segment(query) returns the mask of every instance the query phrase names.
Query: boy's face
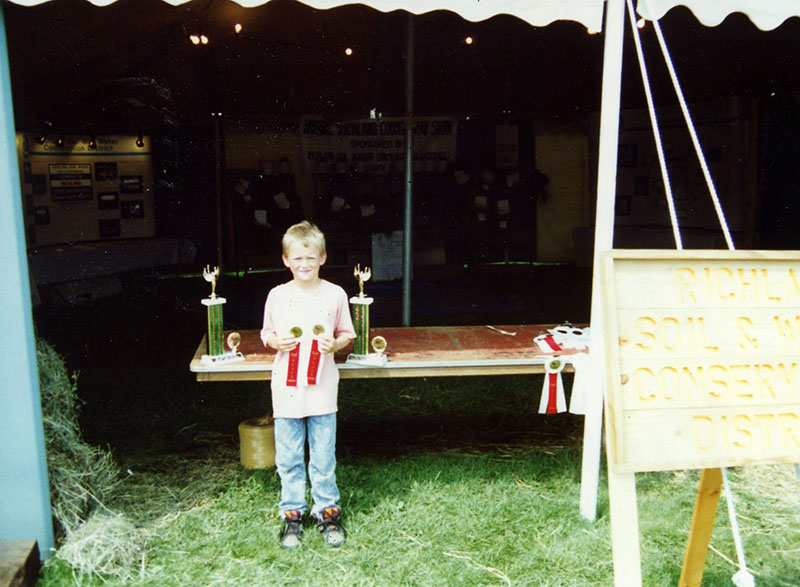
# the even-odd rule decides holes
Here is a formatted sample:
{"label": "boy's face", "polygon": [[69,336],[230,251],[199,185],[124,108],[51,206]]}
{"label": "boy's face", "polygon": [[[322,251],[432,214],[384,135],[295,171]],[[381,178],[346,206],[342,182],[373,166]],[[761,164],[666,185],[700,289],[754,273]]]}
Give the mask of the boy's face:
{"label": "boy's face", "polygon": [[291,270],[294,280],[302,284],[308,284],[316,282],[319,278],[319,273],[320,267],[326,262],[326,255],[319,253],[317,247],[308,243],[298,242],[294,242],[289,247],[287,254],[284,254],[282,258],[285,266]]}

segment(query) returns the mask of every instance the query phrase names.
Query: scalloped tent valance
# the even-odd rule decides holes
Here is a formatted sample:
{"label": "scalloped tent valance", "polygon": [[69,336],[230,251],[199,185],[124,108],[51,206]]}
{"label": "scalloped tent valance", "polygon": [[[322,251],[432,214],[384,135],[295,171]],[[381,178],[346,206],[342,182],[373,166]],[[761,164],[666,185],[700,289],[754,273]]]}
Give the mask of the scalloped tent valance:
{"label": "scalloped tent valance", "polygon": [[790,17],[800,17],[800,1],[795,0],[644,0],[639,0],[637,4],[637,12],[647,20],[658,20],[671,9],[677,6],[683,6],[692,11],[696,18],[706,26],[717,26],[729,15],[733,13],[743,13],[761,30],[771,30],[779,26]]}
{"label": "scalloped tent valance", "polygon": [[[570,20],[582,23],[591,31],[601,31],[604,0],[495,0],[491,1],[469,0],[363,0],[356,2],[345,0],[305,0],[304,4],[322,10],[349,4],[359,3],[383,12],[402,10],[417,14],[440,10],[451,11],[470,21],[481,21],[499,14],[512,15],[535,26],[544,26],[557,20]],[[685,0],[638,0],[637,12],[646,19],[657,20],[677,5],[687,7],[705,26],[716,26],[732,13],[744,13],[760,30],[772,30],[791,17],[800,17],[800,1],[796,0]],[[271,0],[229,0],[245,7],[253,7],[266,4]],[[33,6],[45,3],[52,0],[9,0],[20,5]],[[118,0],[86,0],[97,6],[107,6]],[[175,6],[187,3],[192,0],[162,0],[167,3]]]}
{"label": "scalloped tent valance", "polygon": [[[557,20],[569,20],[581,23],[591,31],[600,31],[602,27],[603,5],[605,0],[419,0],[304,0],[302,3],[313,8],[323,10],[350,4],[362,4],[382,12],[402,10],[415,14],[420,14],[440,10],[450,11],[469,21],[477,22],[502,14],[512,15],[534,26],[545,26]],[[271,0],[229,0],[245,7],[254,7],[266,4]],[[45,3],[52,0],[9,0],[19,5],[32,6]],[[97,6],[106,6],[112,4],[117,0],[86,0]],[[167,3],[175,6],[187,3],[192,0],[162,0]]]}

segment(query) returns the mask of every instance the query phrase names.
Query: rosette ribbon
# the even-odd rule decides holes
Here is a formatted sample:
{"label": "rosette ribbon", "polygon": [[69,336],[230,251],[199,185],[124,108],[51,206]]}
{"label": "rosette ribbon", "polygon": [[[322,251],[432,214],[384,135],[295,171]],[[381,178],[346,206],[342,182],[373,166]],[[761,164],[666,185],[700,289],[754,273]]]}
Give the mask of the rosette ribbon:
{"label": "rosette ribbon", "polygon": [[543,385],[538,412],[541,414],[551,414],[563,412],[567,410],[565,396],[561,372],[563,371],[565,364],[561,358],[555,358],[545,363],[545,368],[546,372]]}

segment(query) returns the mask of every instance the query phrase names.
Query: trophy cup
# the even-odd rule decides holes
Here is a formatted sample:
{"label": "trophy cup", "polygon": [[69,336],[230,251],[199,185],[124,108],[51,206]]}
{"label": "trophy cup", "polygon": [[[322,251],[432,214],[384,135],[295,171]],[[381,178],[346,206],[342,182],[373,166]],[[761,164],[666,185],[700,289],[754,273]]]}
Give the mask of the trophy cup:
{"label": "trophy cup", "polygon": [[371,278],[371,270],[368,266],[362,270],[359,263],[354,269],[354,276],[359,282],[359,294],[350,298],[353,311],[353,322],[356,334],[353,351],[347,358],[347,363],[368,366],[385,366],[388,357],[382,352],[385,347],[385,341],[380,351],[376,348],[374,353],[369,353],[369,307],[374,300],[364,294],[364,283]]}
{"label": "trophy cup", "polygon": [[237,350],[241,340],[239,333],[231,333],[228,337],[227,342],[230,350],[226,351],[223,342],[223,306],[226,302],[226,299],[216,294],[216,283],[220,273],[219,266],[212,271],[209,265],[203,269],[203,278],[211,284],[212,290],[208,298],[201,300],[201,303],[207,307],[207,342],[208,354],[201,355],[201,361],[206,364],[244,360],[244,356]]}

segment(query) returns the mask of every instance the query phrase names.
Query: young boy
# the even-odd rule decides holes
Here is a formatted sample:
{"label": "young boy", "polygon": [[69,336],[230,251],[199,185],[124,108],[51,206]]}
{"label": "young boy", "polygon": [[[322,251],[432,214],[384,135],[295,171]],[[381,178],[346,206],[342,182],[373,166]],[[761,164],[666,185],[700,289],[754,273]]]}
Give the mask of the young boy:
{"label": "young boy", "polygon": [[307,506],[306,495],[305,443],[308,438],[310,457],[308,471],[313,501],[312,513],[328,547],[339,547],[345,542],[345,531],[341,523],[340,496],[335,477],[335,453],[336,419],[339,373],[334,361],[334,353],[348,345],[356,337],[349,310],[348,297],[342,288],[320,278],[319,270],[326,260],[325,238],[321,231],[307,220],[287,229],[282,241],[284,265],[291,271],[293,280],[271,289],[266,300],[261,338],[265,345],[277,350],[271,377],[272,404],[275,421],[275,460],[281,483],[281,499],[279,507],[284,517],[279,539],[283,548],[298,548],[303,535],[302,519]]}

